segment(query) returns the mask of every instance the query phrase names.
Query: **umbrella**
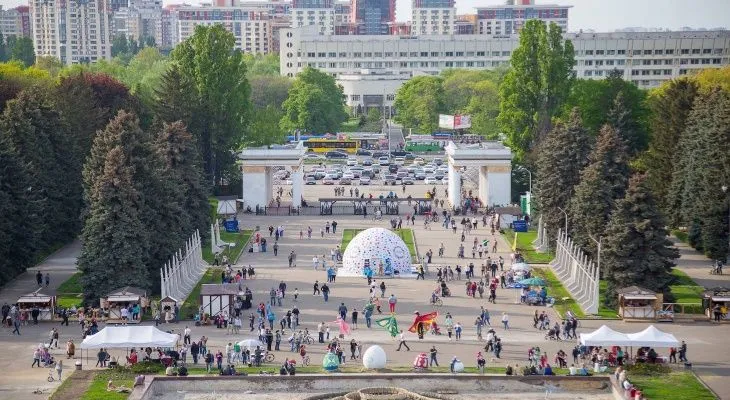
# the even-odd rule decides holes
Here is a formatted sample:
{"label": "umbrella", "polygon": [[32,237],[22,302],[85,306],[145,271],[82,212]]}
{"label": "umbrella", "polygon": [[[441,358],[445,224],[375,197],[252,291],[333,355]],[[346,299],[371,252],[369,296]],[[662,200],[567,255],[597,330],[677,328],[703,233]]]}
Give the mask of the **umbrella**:
{"label": "umbrella", "polygon": [[517,270],[528,271],[531,269],[529,265],[526,263],[516,263],[512,265],[511,269],[517,271]]}
{"label": "umbrella", "polygon": [[258,346],[260,347],[264,347],[265,345],[260,341],[256,339],[246,339],[239,342],[238,343],[242,348],[246,348],[250,349],[255,348]]}
{"label": "umbrella", "polygon": [[533,286],[542,286],[546,285],[546,281],[540,278],[534,277],[530,278],[519,281],[520,285]]}

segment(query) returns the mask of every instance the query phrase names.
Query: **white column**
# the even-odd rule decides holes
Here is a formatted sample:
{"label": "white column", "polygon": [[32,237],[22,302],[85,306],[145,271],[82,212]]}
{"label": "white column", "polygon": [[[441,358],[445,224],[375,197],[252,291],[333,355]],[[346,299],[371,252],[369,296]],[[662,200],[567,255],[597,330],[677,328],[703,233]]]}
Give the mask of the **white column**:
{"label": "white column", "polygon": [[292,173],[292,204],[295,208],[301,206],[302,191],[303,181],[303,167],[299,165]]}
{"label": "white column", "polygon": [[488,169],[488,166],[479,166],[479,178],[478,195],[483,204],[486,205],[488,204],[489,198]]}
{"label": "white column", "polygon": [[453,164],[449,161],[448,170],[448,180],[449,200],[453,208],[454,207],[461,207],[461,175]]}
{"label": "white column", "polygon": [[244,170],[242,175],[243,185],[243,191],[242,196],[245,206],[255,210],[256,206],[263,207],[267,205],[270,198],[266,195],[270,193],[270,189],[266,190],[267,186],[271,182],[266,180],[266,168],[253,166],[253,167],[244,166]]}

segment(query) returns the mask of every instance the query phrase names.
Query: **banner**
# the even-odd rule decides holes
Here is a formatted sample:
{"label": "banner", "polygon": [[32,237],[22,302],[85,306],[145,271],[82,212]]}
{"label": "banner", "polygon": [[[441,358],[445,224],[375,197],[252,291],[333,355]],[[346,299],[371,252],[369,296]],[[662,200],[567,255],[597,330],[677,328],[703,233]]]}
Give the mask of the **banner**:
{"label": "banner", "polygon": [[439,127],[443,129],[465,129],[471,127],[471,119],[469,115],[461,115],[457,114],[455,115],[451,115],[439,114]]}
{"label": "banner", "polygon": [[439,126],[440,128],[449,129],[454,129],[454,116],[450,115],[439,114]]}

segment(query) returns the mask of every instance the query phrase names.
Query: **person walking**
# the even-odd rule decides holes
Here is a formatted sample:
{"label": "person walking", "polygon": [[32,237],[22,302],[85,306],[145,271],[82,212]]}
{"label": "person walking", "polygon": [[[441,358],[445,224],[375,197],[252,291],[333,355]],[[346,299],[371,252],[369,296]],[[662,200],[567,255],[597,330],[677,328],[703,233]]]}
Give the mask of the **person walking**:
{"label": "person walking", "polygon": [[11,334],[15,334],[16,333],[19,335],[21,335],[19,328],[20,328],[20,320],[18,316],[16,316],[12,318],[12,321],[14,329]]}
{"label": "person walking", "polygon": [[679,361],[682,362],[688,362],[688,360],[686,356],[687,350],[687,346],[685,342],[686,341],[682,341],[679,351]]}
{"label": "person walking", "polygon": [[436,345],[433,345],[430,350],[430,356],[429,363],[429,367],[433,366],[434,363],[438,368],[439,365],[437,359],[437,354],[438,352],[435,346]]}
{"label": "person walking", "polygon": [[328,298],[329,296],[330,290],[327,284],[326,283],[322,285],[321,289],[322,295],[324,299],[325,302],[328,302]]}
{"label": "person walking", "polygon": [[[395,313],[395,307],[397,303],[397,299],[395,295],[393,294],[391,294],[388,300],[389,308],[391,314]],[[382,285],[383,285],[382,281],[381,284]]]}
{"label": "person walking", "polygon": [[63,365],[63,361],[59,359],[56,363],[55,369],[57,373],[58,380],[61,381],[62,379]]}
{"label": "person walking", "polygon": [[356,308],[352,310],[351,317],[351,322],[353,326],[353,329],[357,329],[358,327],[358,312]]}
{"label": "person walking", "polygon": [[347,311],[348,311],[343,301],[339,307],[338,310],[340,316],[343,321],[346,321]]}
{"label": "person walking", "polygon": [[501,320],[503,324],[505,330],[509,330],[509,326],[508,321],[509,323],[509,317],[507,313],[505,312],[503,312],[502,318]]}
{"label": "person walking", "polygon": [[400,351],[401,347],[404,346],[405,346],[408,351],[410,351],[410,349],[406,342],[405,337],[404,331],[402,330],[401,329],[399,336],[399,345],[396,351]]}
{"label": "person walking", "polygon": [[191,344],[191,330],[187,325],[184,330],[184,344],[187,345]]}

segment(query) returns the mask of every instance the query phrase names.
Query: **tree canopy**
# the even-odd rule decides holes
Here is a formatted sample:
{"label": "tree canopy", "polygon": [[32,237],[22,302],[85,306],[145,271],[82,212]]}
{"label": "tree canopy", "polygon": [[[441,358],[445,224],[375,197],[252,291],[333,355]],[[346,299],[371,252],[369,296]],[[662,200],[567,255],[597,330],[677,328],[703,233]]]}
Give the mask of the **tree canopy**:
{"label": "tree canopy", "polygon": [[284,114],[280,121],[280,128],[288,133],[297,130],[309,133],[333,133],[338,131],[340,126],[347,118],[344,106],[344,97],[342,89],[332,76],[308,66],[304,71],[298,74],[288,91],[288,95],[282,106]]}
{"label": "tree canopy", "polygon": [[396,110],[395,121],[402,124],[406,128],[411,128],[420,133],[426,134],[430,134],[438,129],[438,123],[439,113],[444,110],[444,92],[442,84],[444,78],[431,76],[417,76],[404,83],[398,90],[396,94],[394,106]]}

